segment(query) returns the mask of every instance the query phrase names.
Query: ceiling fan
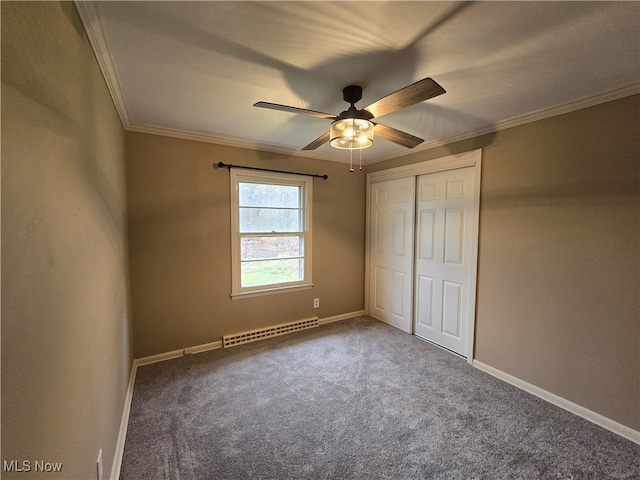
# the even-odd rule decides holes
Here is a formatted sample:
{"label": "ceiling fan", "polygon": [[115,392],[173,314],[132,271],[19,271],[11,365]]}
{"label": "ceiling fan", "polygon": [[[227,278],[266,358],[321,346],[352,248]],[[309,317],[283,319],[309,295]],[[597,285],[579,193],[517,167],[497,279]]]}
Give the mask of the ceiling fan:
{"label": "ceiling fan", "polygon": [[362,88],[357,85],[349,85],[343,89],[343,100],[350,104],[349,108],[338,115],[334,115],[307,109],[260,101],[253,105],[257,107],[308,115],[333,121],[329,131],[302,148],[302,150],[314,150],[328,142],[335,148],[348,149],[361,149],[372,145],[374,132],[378,136],[408,148],[413,148],[424,141],[420,138],[393,128],[370,121],[373,119],[419,103],[447,92],[439,84],[430,78],[425,78],[392,93],[361,109],[357,109],[355,105],[362,97]]}

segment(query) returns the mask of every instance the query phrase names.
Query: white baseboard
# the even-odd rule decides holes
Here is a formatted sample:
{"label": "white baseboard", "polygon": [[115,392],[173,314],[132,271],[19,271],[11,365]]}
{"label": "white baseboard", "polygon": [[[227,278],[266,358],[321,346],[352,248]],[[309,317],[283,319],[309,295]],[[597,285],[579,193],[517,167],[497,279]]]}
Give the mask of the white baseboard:
{"label": "white baseboard", "polygon": [[150,364],[181,357],[185,355],[194,354],[216,349],[222,348],[222,340],[194,346],[150,356],[144,357],[134,360],[136,367]]}
{"label": "white baseboard", "polygon": [[134,360],[134,365],[137,369],[137,367],[155,363],[176,358],[183,356],[185,349],[176,350],[163,353],[140,358]]}
{"label": "white baseboard", "polygon": [[538,397],[585,419],[625,438],[637,444],[640,444],[640,432],[632,429],[628,427],[559,396],[545,390],[495,368],[485,364],[477,360],[473,360],[472,365],[477,368],[497,378],[513,385]]}
{"label": "white baseboard", "polygon": [[[186,355],[199,353],[210,350],[222,348],[222,340],[194,346],[145,357],[133,360],[136,367],[176,358]],[[357,311],[324,318],[318,320],[318,324],[321,325],[335,322],[359,316],[367,314],[365,310]]]}
{"label": "white baseboard", "polygon": [[319,325],[322,325],[335,322],[340,321],[359,316],[365,315],[367,311],[363,310],[358,311],[327,317],[318,320]]}
{"label": "white baseboard", "polygon": [[222,340],[217,341],[188,348],[184,349],[184,355],[194,354],[217,349],[222,348]]}
{"label": "white baseboard", "polygon": [[113,480],[119,480],[125,443],[129,417],[132,401],[137,367],[134,361],[131,371],[125,399],[125,402],[121,419],[120,427],[115,450],[111,471],[109,478]]}

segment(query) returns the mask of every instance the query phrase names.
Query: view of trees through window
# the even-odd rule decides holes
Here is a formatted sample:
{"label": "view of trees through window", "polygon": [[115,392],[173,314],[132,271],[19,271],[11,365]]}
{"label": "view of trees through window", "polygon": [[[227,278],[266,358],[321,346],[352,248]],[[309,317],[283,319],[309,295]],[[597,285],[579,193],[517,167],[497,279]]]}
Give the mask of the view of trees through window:
{"label": "view of trees through window", "polygon": [[262,183],[239,182],[239,223],[241,255],[241,287],[247,287],[300,281],[304,275],[304,226],[302,188],[297,185],[282,185]]}

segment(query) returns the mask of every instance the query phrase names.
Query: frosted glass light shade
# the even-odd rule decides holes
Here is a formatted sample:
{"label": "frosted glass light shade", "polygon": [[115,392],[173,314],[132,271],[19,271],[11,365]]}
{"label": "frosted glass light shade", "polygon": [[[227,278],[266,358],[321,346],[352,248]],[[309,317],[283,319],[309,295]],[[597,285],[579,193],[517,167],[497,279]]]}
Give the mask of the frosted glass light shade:
{"label": "frosted glass light shade", "polygon": [[364,119],[349,118],[347,119],[340,119],[333,122],[330,126],[330,145],[339,149],[362,149],[371,146],[373,142],[374,130],[374,123]]}

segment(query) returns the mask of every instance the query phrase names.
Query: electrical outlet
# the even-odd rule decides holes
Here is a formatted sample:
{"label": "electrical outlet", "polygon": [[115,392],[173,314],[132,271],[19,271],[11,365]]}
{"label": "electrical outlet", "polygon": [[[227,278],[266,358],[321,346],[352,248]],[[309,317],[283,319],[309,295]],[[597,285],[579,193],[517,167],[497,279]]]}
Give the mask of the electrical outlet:
{"label": "electrical outlet", "polygon": [[319,298],[315,298],[313,301],[313,308],[319,308]]}
{"label": "electrical outlet", "polygon": [[97,480],[103,480],[104,476],[103,470],[102,455],[102,449],[100,449],[99,452],[97,462]]}

